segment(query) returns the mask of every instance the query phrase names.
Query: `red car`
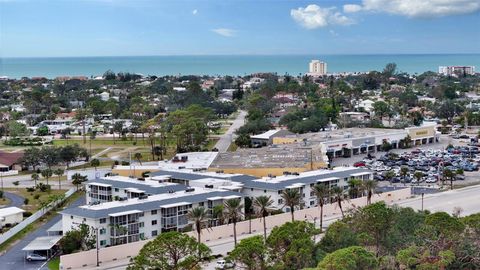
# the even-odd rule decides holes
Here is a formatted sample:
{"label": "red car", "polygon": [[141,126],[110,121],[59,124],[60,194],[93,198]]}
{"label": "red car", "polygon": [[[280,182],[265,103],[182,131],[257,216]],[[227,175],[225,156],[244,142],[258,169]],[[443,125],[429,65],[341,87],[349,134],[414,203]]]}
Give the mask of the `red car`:
{"label": "red car", "polygon": [[356,162],[352,165],[355,167],[364,167],[367,165],[363,162],[359,161],[360,162]]}

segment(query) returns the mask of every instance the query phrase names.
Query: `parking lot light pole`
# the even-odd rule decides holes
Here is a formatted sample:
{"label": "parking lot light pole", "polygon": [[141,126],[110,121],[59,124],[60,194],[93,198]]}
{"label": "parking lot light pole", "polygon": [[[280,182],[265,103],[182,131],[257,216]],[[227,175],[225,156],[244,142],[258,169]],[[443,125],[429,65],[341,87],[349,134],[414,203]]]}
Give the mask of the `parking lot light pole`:
{"label": "parking lot light pole", "polygon": [[96,236],[96,266],[99,267],[99,235],[98,228],[95,228]]}

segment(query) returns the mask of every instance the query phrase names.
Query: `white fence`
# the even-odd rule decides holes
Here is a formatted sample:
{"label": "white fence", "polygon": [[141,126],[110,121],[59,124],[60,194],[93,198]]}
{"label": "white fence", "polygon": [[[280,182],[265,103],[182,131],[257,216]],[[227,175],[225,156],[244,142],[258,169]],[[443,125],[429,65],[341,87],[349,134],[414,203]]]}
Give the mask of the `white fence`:
{"label": "white fence", "polygon": [[[62,202],[62,201],[56,201],[51,203],[47,206],[47,207],[36,212],[6,232],[0,235],[0,245],[2,244],[18,233],[29,225],[31,224],[40,218],[46,213]],[[63,201],[69,197],[76,191],[73,187],[65,193],[65,197]]]}
{"label": "white fence", "polygon": [[3,176],[9,176],[18,175],[19,171],[18,173],[18,170],[10,170],[8,171],[0,172],[0,175]]}

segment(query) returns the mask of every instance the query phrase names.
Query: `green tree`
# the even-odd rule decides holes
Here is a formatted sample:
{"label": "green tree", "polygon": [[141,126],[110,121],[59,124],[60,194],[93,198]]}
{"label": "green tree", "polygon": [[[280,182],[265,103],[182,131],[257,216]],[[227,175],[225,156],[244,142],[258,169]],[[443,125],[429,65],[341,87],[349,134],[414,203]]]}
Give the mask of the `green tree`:
{"label": "green tree", "polygon": [[373,180],[364,180],[362,184],[362,190],[366,193],[367,201],[367,205],[371,204],[371,200],[373,196],[376,192],[377,185],[378,185],[377,181]]}
{"label": "green tree", "polygon": [[290,210],[292,222],[294,221],[294,212],[296,207],[300,207],[303,202],[302,196],[298,190],[299,189],[287,189],[282,192],[281,196],[284,202],[284,207],[289,207],[289,212]]}
{"label": "green tree", "polygon": [[41,160],[40,155],[40,149],[35,147],[31,147],[27,149],[25,149],[23,157],[21,161],[23,165],[23,166],[28,168],[31,167],[32,167],[34,171],[38,165],[40,165]]}
{"label": "green tree", "polygon": [[267,236],[266,216],[268,216],[272,206],[274,202],[273,201],[270,196],[260,196],[253,199],[253,206],[255,211],[257,215],[258,216],[263,218],[264,234],[264,238],[266,242]]}
{"label": "green tree", "polygon": [[324,251],[328,253],[334,252],[336,250],[344,248],[351,246],[354,246],[359,244],[356,233],[349,225],[343,221],[336,221],[329,226],[326,231],[324,237],[320,240],[319,244],[319,248]]}
{"label": "green tree", "polygon": [[53,175],[53,171],[50,169],[48,168],[41,171],[41,173],[42,177],[45,178],[47,183],[46,183],[48,186],[49,182],[48,184],[49,178]]}
{"label": "green tree", "polygon": [[[198,243],[193,237],[174,231],[161,233],[158,237],[144,245],[137,256],[133,258],[131,263],[127,269],[129,270],[152,269],[164,270],[197,269],[202,258],[210,256],[211,250],[204,244]],[[199,257],[197,251],[201,252]]]}
{"label": "green tree", "polygon": [[313,258],[315,250],[314,242],[312,238],[317,232],[312,223],[301,221],[296,221],[292,222],[288,222],[278,227],[274,227],[267,239],[267,245],[270,251],[270,260],[275,263],[273,269],[300,269],[313,266],[315,262]]}
{"label": "green tree", "polygon": [[224,214],[226,219],[233,223],[234,243],[236,246],[237,244],[237,240],[236,223],[241,220],[241,219],[243,215],[242,211],[243,205],[240,198],[232,198],[234,199],[229,199],[225,201],[224,202]]}
{"label": "green tree", "polygon": [[376,202],[378,203],[371,204],[360,209],[355,215],[355,219],[358,223],[357,224],[357,228],[368,235],[373,239],[373,243],[376,249],[376,256],[378,256],[381,252],[382,243],[384,243],[387,237],[388,232],[393,224],[393,211],[383,202]]}
{"label": "green tree", "polygon": [[12,120],[6,123],[7,131],[10,137],[16,137],[27,136],[29,135],[29,131],[26,126],[27,125],[18,122],[14,120]]}
{"label": "green tree", "polygon": [[420,171],[416,171],[414,174],[415,179],[416,179],[418,184],[419,184],[421,180],[424,175],[424,173]]}
{"label": "green tree", "polygon": [[142,160],[141,162],[142,156],[142,154],[138,152],[137,151],[134,155],[134,157],[140,164],[141,166],[142,164]]}
{"label": "green tree", "polygon": [[323,226],[323,209],[324,205],[330,198],[330,190],[328,186],[323,184],[318,183],[313,187],[313,191],[315,195],[320,212],[320,232],[322,232]]}
{"label": "green tree", "polygon": [[255,236],[243,239],[242,239],[238,245],[232,250],[229,256],[231,258],[238,264],[243,266],[243,268],[250,270],[263,270],[267,268],[267,261],[268,255],[267,248],[261,236]]}
{"label": "green tree", "polygon": [[37,173],[33,173],[31,176],[31,178],[34,182],[35,187],[37,186],[37,182],[39,179],[40,178],[38,174]]}
{"label": "green tree", "polygon": [[53,173],[58,176],[59,190],[61,189],[61,176],[63,176],[64,172],[64,170],[60,168],[58,168],[54,170]]}
{"label": "green tree", "polygon": [[341,212],[343,218],[344,217],[345,217],[342,205],[342,202],[346,199],[346,195],[343,189],[337,186],[335,186],[331,188],[331,192],[332,196],[336,202]]}
{"label": "green tree", "polygon": [[350,199],[354,199],[360,196],[361,194],[362,180],[360,179],[350,179],[349,181],[348,179],[348,184],[349,188],[348,192]]}
{"label": "green tree", "polygon": [[93,159],[90,161],[90,165],[94,167],[95,169],[96,171],[97,169],[97,167],[100,166],[100,161],[97,159]]}
{"label": "green tree", "polygon": [[87,177],[82,175],[78,173],[76,173],[72,175],[72,184],[74,184],[75,185],[77,190],[79,189],[79,184],[80,186],[83,182],[87,181]]}
{"label": "green tree", "polygon": [[62,250],[63,254],[68,254],[72,253],[76,251],[88,250],[94,248],[96,243],[96,239],[92,230],[87,224],[81,224],[76,228],[68,231],[60,241],[59,245],[61,250]]}
{"label": "green tree", "polygon": [[[190,220],[194,222],[194,227],[197,233],[197,241],[200,245],[201,243],[201,231],[204,225],[204,223],[208,215],[208,214],[207,210],[203,207],[195,207],[197,208],[192,208],[188,213],[187,215]],[[201,251],[199,248],[198,252],[198,256],[201,256]]]}
{"label": "green tree", "polygon": [[362,270],[367,269],[371,270],[378,269],[378,262],[374,254],[366,250],[362,247],[358,246],[349,247],[337,250],[334,252],[327,255],[318,265],[318,269],[323,270]]}

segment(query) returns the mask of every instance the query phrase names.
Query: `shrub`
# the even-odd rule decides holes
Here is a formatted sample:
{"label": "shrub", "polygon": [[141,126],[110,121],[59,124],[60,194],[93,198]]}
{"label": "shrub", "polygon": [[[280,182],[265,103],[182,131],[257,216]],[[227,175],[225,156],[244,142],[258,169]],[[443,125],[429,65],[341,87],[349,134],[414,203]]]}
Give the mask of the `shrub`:
{"label": "shrub", "polygon": [[36,188],[40,190],[42,192],[46,192],[51,190],[51,186],[46,184],[40,183],[38,183]]}
{"label": "shrub", "polygon": [[123,166],[127,166],[131,164],[127,161],[122,161],[121,164]]}
{"label": "shrub", "polygon": [[16,186],[20,185],[19,184],[19,181],[15,181],[12,183]]}
{"label": "shrub", "polygon": [[0,190],[0,198],[3,198],[4,194],[4,192]]}
{"label": "shrub", "polygon": [[35,194],[34,197],[35,200],[38,200],[40,196],[39,194]]}
{"label": "shrub", "polygon": [[28,205],[29,204],[29,200],[30,199],[26,198],[24,200],[24,205]]}
{"label": "shrub", "polygon": [[34,192],[35,191],[35,187],[28,187],[26,188],[27,192]]}
{"label": "shrub", "polygon": [[24,212],[22,213],[24,214],[22,214],[24,218],[30,217],[32,214],[32,212],[28,211]]}

